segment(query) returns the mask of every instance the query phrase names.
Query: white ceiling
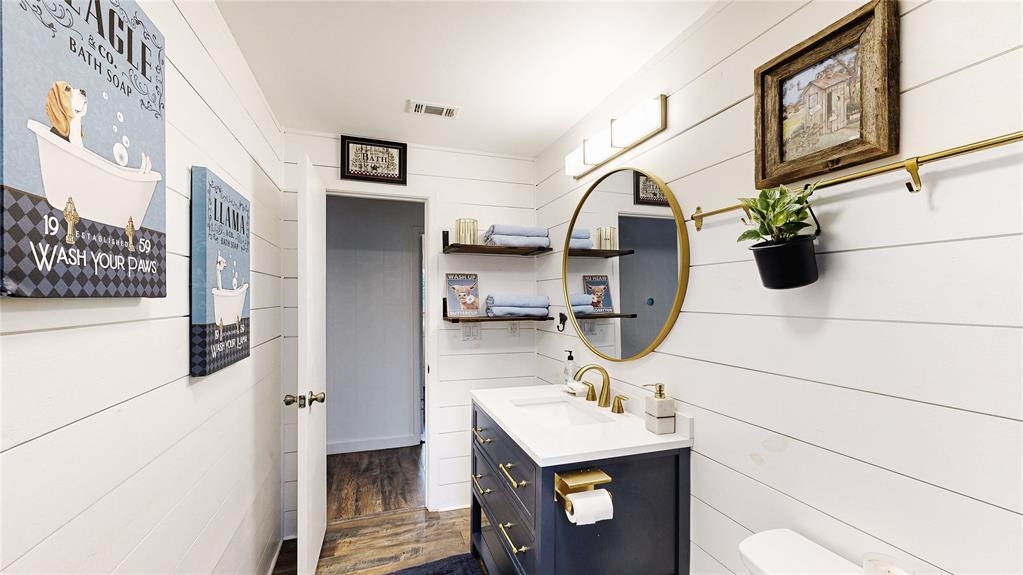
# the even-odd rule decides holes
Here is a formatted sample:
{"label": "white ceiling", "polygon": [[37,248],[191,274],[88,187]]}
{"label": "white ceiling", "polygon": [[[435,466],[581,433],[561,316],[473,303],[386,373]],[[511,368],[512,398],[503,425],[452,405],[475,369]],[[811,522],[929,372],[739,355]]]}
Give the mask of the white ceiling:
{"label": "white ceiling", "polygon": [[[305,2],[276,0],[217,0],[221,10],[279,121],[286,127],[533,157],[553,142],[706,11],[711,1],[653,2]],[[404,104],[408,98],[461,107],[457,120],[405,114]]]}

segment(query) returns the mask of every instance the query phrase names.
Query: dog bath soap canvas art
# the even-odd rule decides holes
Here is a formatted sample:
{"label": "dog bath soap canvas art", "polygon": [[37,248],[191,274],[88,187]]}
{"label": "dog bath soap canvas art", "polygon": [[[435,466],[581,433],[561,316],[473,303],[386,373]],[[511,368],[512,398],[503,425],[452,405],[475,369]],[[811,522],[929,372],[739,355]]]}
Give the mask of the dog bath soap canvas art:
{"label": "dog bath soap canvas art", "polygon": [[0,141],[0,182],[3,192],[3,257],[0,295],[27,297],[166,297],[166,228],[164,78],[164,38],[133,0],[21,0],[3,3],[0,12],[2,23],[2,89],[2,137]]}
{"label": "dog bath soap canvas art", "polygon": [[191,171],[192,216],[191,223],[191,300],[190,375],[195,376],[208,375],[249,356],[250,216],[250,202],[207,168],[196,166]]}

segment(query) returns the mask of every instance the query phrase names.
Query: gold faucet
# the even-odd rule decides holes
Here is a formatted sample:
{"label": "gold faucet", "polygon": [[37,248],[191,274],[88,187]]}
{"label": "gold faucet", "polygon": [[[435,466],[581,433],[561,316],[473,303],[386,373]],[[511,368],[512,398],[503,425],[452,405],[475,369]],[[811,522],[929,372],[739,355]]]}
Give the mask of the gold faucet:
{"label": "gold faucet", "polygon": [[598,402],[598,407],[608,407],[611,405],[610,390],[610,378],[608,373],[602,366],[595,364],[591,364],[582,367],[574,374],[574,381],[582,381],[582,377],[587,371],[596,370],[602,375],[602,382]]}

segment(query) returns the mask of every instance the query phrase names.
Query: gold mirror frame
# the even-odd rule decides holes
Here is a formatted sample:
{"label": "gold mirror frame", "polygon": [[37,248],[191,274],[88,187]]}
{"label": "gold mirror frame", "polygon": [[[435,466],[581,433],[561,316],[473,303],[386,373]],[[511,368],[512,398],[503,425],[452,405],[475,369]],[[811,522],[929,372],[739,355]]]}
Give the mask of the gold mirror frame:
{"label": "gold mirror frame", "polygon": [[[649,354],[659,346],[671,331],[678,318],[685,295],[689,278],[690,254],[688,232],[680,205],[670,189],[661,179],[643,170],[627,167],[622,167],[606,173],[594,182],[588,189],[577,205],[567,229],[562,258],[562,281],[567,313],[578,336],[591,352],[603,359],[614,362],[625,362],[641,358]],[[593,191],[606,179],[612,175],[623,171],[632,171],[640,173],[655,182],[664,193],[667,199],[675,221],[679,248],[679,272],[676,292],[671,312],[654,341],[638,354],[629,357],[617,358],[608,356],[597,349],[584,334],[569,304],[570,298],[568,279],[569,244],[571,240],[571,232],[586,201]]]}

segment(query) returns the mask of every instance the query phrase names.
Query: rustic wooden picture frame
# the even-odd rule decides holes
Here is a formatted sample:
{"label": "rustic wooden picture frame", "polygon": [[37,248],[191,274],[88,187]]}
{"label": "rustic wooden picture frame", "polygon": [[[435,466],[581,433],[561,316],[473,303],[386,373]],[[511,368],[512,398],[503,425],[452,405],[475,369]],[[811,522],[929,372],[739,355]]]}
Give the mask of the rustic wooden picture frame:
{"label": "rustic wooden picture frame", "polygon": [[[899,50],[897,0],[873,0],[870,2],[756,69],[754,94],[755,112],[755,182],[758,189],[776,186],[892,155],[898,152],[899,136]],[[782,83],[787,79],[858,43],[860,72],[859,87],[860,104],[859,137],[785,161],[782,156]]]}

